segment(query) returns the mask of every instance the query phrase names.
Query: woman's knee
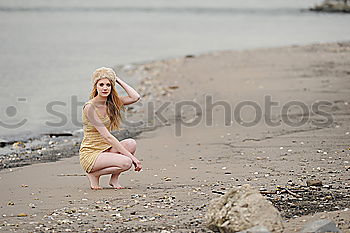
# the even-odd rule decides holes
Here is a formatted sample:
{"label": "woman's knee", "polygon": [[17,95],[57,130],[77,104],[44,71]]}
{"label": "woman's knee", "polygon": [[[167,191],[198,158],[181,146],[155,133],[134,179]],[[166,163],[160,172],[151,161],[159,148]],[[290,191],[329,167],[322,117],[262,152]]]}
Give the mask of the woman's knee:
{"label": "woman's knee", "polygon": [[115,147],[112,147],[107,151],[113,153],[118,153],[118,151]]}
{"label": "woman's knee", "polygon": [[[126,139],[122,141],[121,142],[121,143],[125,148],[126,149],[131,153],[135,153],[136,149],[136,141],[133,139]],[[119,153],[119,152],[115,147],[111,147],[108,151],[108,152],[115,153]]]}
{"label": "woman's knee", "polygon": [[127,149],[132,153],[133,153],[137,150],[136,149],[137,144],[135,140],[130,138],[131,139],[126,139],[125,142]]}
{"label": "woman's knee", "polygon": [[132,161],[129,157],[125,157],[122,161],[120,165],[121,168],[126,171],[127,170],[129,170],[132,166]]}

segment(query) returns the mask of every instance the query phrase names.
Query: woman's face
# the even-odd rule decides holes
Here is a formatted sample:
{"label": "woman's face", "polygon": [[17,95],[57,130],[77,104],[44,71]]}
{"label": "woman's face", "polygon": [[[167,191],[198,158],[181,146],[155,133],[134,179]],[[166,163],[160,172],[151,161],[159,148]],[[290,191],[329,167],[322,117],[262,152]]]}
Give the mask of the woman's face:
{"label": "woman's face", "polygon": [[100,79],[97,83],[96,85],[97,91],[99,96],[104,97],[108,97],[109,93],[110,95],[111,89],[112,87],[110,82],[109,79],[105,78],[102,78],[104,79]]}

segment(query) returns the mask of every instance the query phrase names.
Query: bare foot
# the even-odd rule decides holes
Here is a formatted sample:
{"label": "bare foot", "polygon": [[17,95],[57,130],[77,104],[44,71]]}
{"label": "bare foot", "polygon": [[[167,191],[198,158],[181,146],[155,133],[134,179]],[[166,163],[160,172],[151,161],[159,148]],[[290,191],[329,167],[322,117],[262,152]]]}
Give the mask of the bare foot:
{"label": "bare foot", "polygon": [[103,188],[99,186],[99,178],[100,178],[99,176],[95,176],[90,173],[88,173],[87,176],[89,178],[90,184],[91,189],[96,190],[100,190]]}
{"label": "bare foot", "polygon": [[125,189],[125,187],[123,187],[119,184],[118,180],[120,173],[116,173],[116,174],[111,175],[110,182],[109,180],[109,185],[113,187],[115,189]]}
{"label": "bare foot", "polygon": [[115,189],[125,189],[125,187],[121,186],[118,182],[114,183],[113,183],[110,181],[109,185],[113,187]]}

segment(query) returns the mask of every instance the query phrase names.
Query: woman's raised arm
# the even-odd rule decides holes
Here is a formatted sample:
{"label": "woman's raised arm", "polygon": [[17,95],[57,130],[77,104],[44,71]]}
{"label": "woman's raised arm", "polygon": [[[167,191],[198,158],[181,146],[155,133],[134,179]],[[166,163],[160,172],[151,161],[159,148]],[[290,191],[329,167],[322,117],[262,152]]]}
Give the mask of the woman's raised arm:
{"label": "woman's raised arm", "polygon": [[129,96],[123,96],[119,97],[122,101],[124,105],[132,104],[133,103],[137,102],[140,98],[140,94],[130,86],[127,84],[122,80],[118,77],[117,76],[116,81],[124,90],[125,90],[128,95]]}

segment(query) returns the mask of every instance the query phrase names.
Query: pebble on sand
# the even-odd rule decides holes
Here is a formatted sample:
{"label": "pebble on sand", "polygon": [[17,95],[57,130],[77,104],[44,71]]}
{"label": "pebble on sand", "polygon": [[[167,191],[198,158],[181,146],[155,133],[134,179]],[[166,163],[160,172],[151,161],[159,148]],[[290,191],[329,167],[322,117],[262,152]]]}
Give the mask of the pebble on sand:
{"label": "pebble on sand", "polygon": [[20,213],[16,216],[19,217],[26,217],[29,216],[25,213]]}
{"label": "pebble on sand", "polygon": [[307,180],[306,182],[307,186],[322,186],[322,181],[318,180]]}

